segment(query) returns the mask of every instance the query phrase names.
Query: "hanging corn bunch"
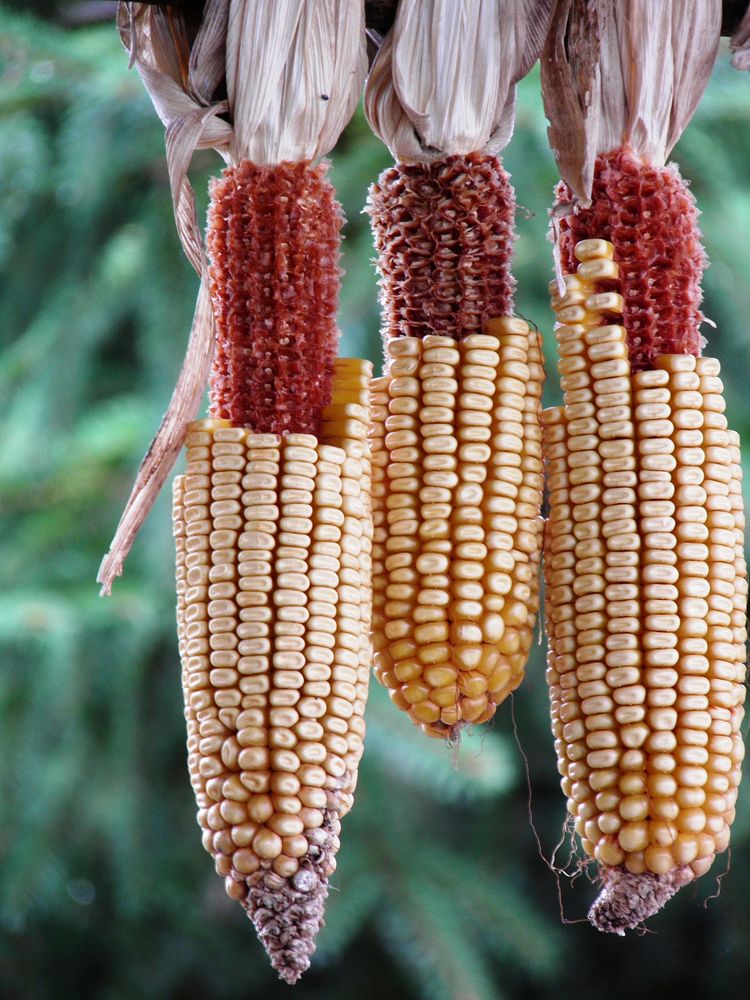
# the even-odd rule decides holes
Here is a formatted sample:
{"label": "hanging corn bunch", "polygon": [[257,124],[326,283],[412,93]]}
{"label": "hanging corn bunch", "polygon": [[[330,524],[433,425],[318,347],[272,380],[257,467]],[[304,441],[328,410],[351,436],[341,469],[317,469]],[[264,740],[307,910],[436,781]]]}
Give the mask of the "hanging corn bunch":
{"label": "hanging corn bunch", "polygon": [[[120,4],[121,35],[167,128],[167,150],[178,228],[189,257],[201,275],[201,291],[183,376],[166,419],[145,461],[100,579],[108,589],[184,438],[188,468],[174,483],[174,527],[177,555],[178,630],[188,735],[188,761],[204,841],[230,896],[243,904],[281,977],[293,983],[309,965],[339,842],[340,819],[351,807],[364,733],[363,717],[370,666],[370,466],[367,442],[369,362],[336,358],[340,209],[319,158],[331,149],[357,104],[366,67],[363,5],[355,0],[209,0],[198,19],[167,5]],[[212,184],[206,255],[186,172],[194,148],[217,147],[229,166]],[[210,369],[210,418],[194,421]]]}
{"label": "hanging corn bunch", "polygon": [[545,535],[546,624],[549,641],[548,676],[554,734],[564,793],[585,852],[599,863],[603,892],[588,914],[596,928],[621,934],[637,926],[683,885],[706,871],[727,846],[741,772],[747,596],[739,443],[726,421],[718,361],[702,356],[700,279],[705,265],[694,200],[668,155],[691,116],[710,74],[719,38],[721,6],[718,0],[653,2],[625,6],[613,1],[560,0],[542,60],[544,94],[551,139],[563,179],[552,214],[558,275],[552,289],[564,405],[543,412],[549,515]]}
{"label": "hanging corn bunch", "polygon": [[379,260],[386,370],[372,385],[374,638],[376,673],[392,698],[428,735],[455,738],[463,724],[488,721],[498,705],[522,680],[538,604],[537,581],[541,546],[540,509],[542,485],[540,409],[543,375],[538,334],[513,313],[513,281],[510,265],[514,235],[515,196],[498,155],[511,137],[516,83],[535,62],[546,28],[551,2],[400,0],[394,24],[375,59],[365,92],[365,109],[375,133],[388,145],[398,162],[371,188],[369,206]]}

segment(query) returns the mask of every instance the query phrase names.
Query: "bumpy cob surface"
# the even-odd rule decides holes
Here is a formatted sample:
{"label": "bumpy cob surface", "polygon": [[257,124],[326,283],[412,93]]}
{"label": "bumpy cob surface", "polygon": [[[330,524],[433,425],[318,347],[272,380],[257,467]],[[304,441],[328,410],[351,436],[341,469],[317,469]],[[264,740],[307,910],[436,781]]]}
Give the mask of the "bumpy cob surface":
{"label": "bumpy cob surface", "polygon": [[368,441],[370,362],[335,358],[337,338],[338,236],[343,216],[322,168],[297,163],[262,168],[243,161],[213,184],[208,239],[218,344],[211,381],[211,419],[192,424],[187,439],[187,468],[174,487],[174,529],[177,553],[178,623],[188,735],[189,766],[204,842],[231,897],[242,902],[281,977],[293,983],[309,965],[339,844],[340,820],[351,807],[364,736],[364,713],[371,660],[371,472]]}
{"label": "bumpy cob surface", "polygon": [[338,264],[340,231],[344,218],[326,174],[327,164],[285,163],[271,168],[243,161],[212,182],[207,246],[212,260],[211,282],[217,337],[211,381],[211,416],[275,433],[290,431],[317,434],[321,408],[329,403],[338,336],[336,321],[340,275]]}
{"label": "bumpy cob surface", "polygon": [[576,270],[575,245],[589,239],[603,239],[612,243],[619,270],[617,287],[622,297],[622,321],[627,333],[629,359],[633,372],[651,368],[660,354],[701,354],[701,278],[706,262],[697,223],[698,213],[696,202],[675,164],[660,167],[645,162],[626,147],[596,157],[590,206],[577,205],[569,187],[561,182],[557,190],[557,211],[560,215],[558,244],[563,270],[571,276]]}
{"label": "bumpy cob surface", "polygon": [[[622,933],[656,911],[680,886],[708,870],[716,854],[727,848],[744,753],[740,727],[744,712],[747,581],[738,436],[727,427],[718,361],[694,355],[698,340],[690,335],[679,344],[684,353],[647,352],[653,366],[643,370],[640,332],[618,322],[627,306],[621,289],[636,276],[618,265],[612,243],[590,238],[576,244],[577,272],[564,275],[565,294],[552,285],[564,405],[543,411],[549,514],[545,532],[546,623],[549,641],[548,675],[553,726],[563,789],[585,852],[599,862],[605,889],[588,916],[599,929]],[[691,297],[694,320],[699,294]]]}
{"label": "bumpy cob surface", "polygon": [[386,362],[385,375],[373,382],[374,521],[373,576],[375,600],[373,626],[377,676],[388,687],[393,701],[431,736],[455,738],[463,724],[488,721],[499,703],[522,681],[538,605],[542,483],[540,408],[543,379],[539,337],[523,320],[512,317],[514,284],[510,269],[515,204],[508,177],[497,158],[473,154],[426,163],[399,164],[385,173],[371,191],[370,208],[379,256]]}

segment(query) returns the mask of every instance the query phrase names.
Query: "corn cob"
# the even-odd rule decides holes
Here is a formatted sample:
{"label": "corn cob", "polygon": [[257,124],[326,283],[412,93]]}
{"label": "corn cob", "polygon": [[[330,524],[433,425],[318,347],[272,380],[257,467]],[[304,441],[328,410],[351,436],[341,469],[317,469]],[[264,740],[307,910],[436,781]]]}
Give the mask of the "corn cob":
{"label": "corn cob", "polygon": [[341,428],[340,406],[367,408],[367,362],[337,361],[333,393],[349,401],[324,409],[320,438],[305,434],[257,434],[218,418],[194,423],[187,438],[187,470],[174,485],[174,528],[177,556],[178,628],[188,734],[188,761],[205,846],[225,880],[228,894],[245,906],[269,952],[292,981],[308,962],[304,950],[320,925],[328,878],[334,870],[341,816],[350,810],[364,738],[364,713],[370,665],[369,464],[363,430],[357,439],[349,423]]}
{"label": "corn cob", "polygon": [[[443,0],[401,0],[393,26],[375,60],[366,89],[364,106],[373,129],[389,146],[397,161],[372,187],[368,204],[378,255],[386,362],[384,375],[373,383],[373,633],[376,673],[394,701],[427,735],[455,740],[465,724],[489,721],[498,705],[522,680],[538,604],[537,579],[541,548],[542,471],[539,416],[543,377],[538,334],[513,315],[514,282],[510,267],[514,237],[515,194],[497,153],[512,133],[513,83],[531,68],[544,35],[550,3],[530,4],[521,25],[505,0],[480,5],[462,4],[456,30],[446,31],[449,14]],[[475,87],[470,67],[477,58],[501,68],[485,88]],[[445,66],[430,61],[439,57],[455,69],[455,79],[446,84]],[[413,60],[413,45],[420,46],[420,60]]]}
{"label": "corn cob", "polygon": [[[564,293],[552,284],[564,405],[543,411],[549,514],[545,530],[545,602],[552,723],[563,789],[585,852],[599,863],[605,889],[588,916],[599,929],[623,933],[657,910],[682,885],[703,873],[728,845],[744,751],[740,729],[744,698],[747,581],[738,438],[726,423],[718,361],[694,355],[696,339],[681,342],[684,354],[650,352],[648,369],[632,363],[644,355],[630,348],[631,331],[619,320],[627,306],[621,287],[635,276],[620,269],[612,242],[588,238],[575,244],[576,273],[564,274]],[[636,347],[655,343],[637,336]]]}
{"label": "corn cob", "polygon": [[194,425],[187,439],[187,471],[175,489],[175,535],[177,547],[178,619],[188,733],[189,765],[204,842],[231,897],[242,902],[281,977],[293,983],[309,964],[339,843],[340,819],[351,807],[364,735],[363,719],[371,657],[371,474],[368,443],[370,362],[334,358],[337,338],[338,244],[342,215],[322,168],[297,163],[263,168],[243,160],[212,185],[208,240],[217,343],[211,382],[211,420]]}

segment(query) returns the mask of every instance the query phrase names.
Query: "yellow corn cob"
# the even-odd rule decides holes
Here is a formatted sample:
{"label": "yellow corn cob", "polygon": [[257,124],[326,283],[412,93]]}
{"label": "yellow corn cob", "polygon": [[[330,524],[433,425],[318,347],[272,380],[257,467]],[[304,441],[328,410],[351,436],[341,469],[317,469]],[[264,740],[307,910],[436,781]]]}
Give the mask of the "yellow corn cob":
{"label": "yellow corn cob", "polygon": [[577,244],[578,275],[565,276],[566,295],[553,291],[564,405],[543,411],[549,514],[545,530],[546,623],[549,642],[548,671],[552,720],[563,789],[585,852],[601,864],[606,890],[589,915],[599,928],[621,932],[656,910],[680,885],[705,872],[728,844],[743,756],[740,726],[744,711],[746,575],[738,436],[727,428],[717,360],[676,354],[656,358],[654,370],[631,373],[623,326],[601,321],[623,310],[622,298],[600,285],[618,276],[612,245],[598,239]]}
{"label": "yellow corn cob", "polygon": [[372,383],[373,518],[375,527],[373,557],[375,670],[396,705],[429,735],[455,737],[463,723],[485,722],[522,679],[538,604],[538,573],[541,544],[540,508],[542,485],[540,408],[543,374],[538,336],[522,319],[504,318],[487,322],[485,334],[471,334],[458,342],[448,337],[399,337],[389,341],[387,374]]}
{"label": "yellow corn cob", "polygon": [[294,977],[305,969],[322,912],[328,877],[334,869],[341,817],[350,810],[364,738],[364,712],[370,667],[371,555],[370,463],[367,442],[369,363],[340,359],[334,368],[334,401],[323,413],[320,439],[310,435],[255,434],[221,419],[194,422],[187,437],[187,470],[174,485],[174,529],[177,555],[178,629],[188,734],[188,763],[205,847],[212,855],[230,896],[244,903],[275,963]]}

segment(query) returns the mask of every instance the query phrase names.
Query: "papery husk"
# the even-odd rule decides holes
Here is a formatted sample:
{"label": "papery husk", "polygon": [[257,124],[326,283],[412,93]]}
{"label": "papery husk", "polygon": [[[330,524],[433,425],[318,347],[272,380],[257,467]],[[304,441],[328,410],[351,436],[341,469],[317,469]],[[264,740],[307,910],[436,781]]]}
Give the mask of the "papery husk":
{"label": "papery husk", "polygon": [[400,0],[393,26],[376,57],[365,89],[365,112],[375,133],[386,143],[396,159],[405,162],[429,162],[450,155],[466,155],[475,151],[495,156],[509,142],[514,125],[515,85],[529,70],[540,54],[554,0]]}
{"label": "papery husk", "polygon": [[620,0],[558,0],[541,60],[545,112],[550,122],[549,137],[561,176],[582,203],[589,203],[596,155],[627,146],[644,161],[662,167],[691,118],[710,77],[720,39],[722,0],[641,0],[625,3]]}
{"label": "papery husk", "polygon": [[363,4],[358,0],[207,0],[200,23],[193,12],[172,6],[121,2],[117,13],[120,36],[166,130],[166,151],[176,225],[185,253],[202,280],[188,347],[180,378],[161,425],[142,462],[134,486],[109,551],[102,562],[97,578],[108,595],[140,528],[174,465],[190,422],[196,418],[210,372],[214,340],[214,321],[208,290],[208,262],[188,172],[195,149],[215,148],[230,166],[246,159],[260,165],[311,161],[330,152],[357,106],[367,68]]}
{"label": "papery husk", "polygon": [[234,138],[231,149],[234,160],[247,159],[260,166],[317,159],[331,150],[356,108],[367,69],[365,38],[364,4],[359,0],[278,0],[270,4],[262,0],[231,3],[227,36],[227,90],[234,128]]}
{"label": "papery husk", "polygon": [[732,65],[739,70],[750,70],[750,7],[749,7],[736,29],[731,39],[730,47],[733,54],[732,59]]}

